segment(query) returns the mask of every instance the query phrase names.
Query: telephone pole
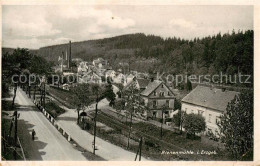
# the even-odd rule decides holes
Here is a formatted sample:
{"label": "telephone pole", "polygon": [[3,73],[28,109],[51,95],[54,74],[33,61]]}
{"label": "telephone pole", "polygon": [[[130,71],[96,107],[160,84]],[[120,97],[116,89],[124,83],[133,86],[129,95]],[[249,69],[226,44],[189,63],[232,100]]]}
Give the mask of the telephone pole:
{"label": "telephone pole", "polygon": [[45,83],[42,85],[44,85],[43,96],[43,106],[45,110],[45,100],[46,94]]}
{"label": "telephone pole", "polygon": [[17,155],[16,151],[17,143],[17,114],[18,116],[17,109],[14,113],[15,121],[15,127],[14,142],[14,149],[13,153],[14,155],[14,159],[17,160]]}
{"label": "telephone pole", "polygon": [[162,117],[161,130],[161,134],[160,132],[161,140],[163,135],[163,130],[164,116],[164,111],[165,111],[163,107],[162,113]]}
{"label": "telephone pole", "polygon": [[139,161],[141,161],[141,156],[142,150],[141,152],[142,148],[142,140],[143,142],[142,138],[142,136],[139,141],[139,145],[136,155],[135,160],[135,162],[138,156],[139,153]]}
{"label": "telephone pole", "polygon": [[94,145],[93,149],[93,153],[95,156],[96,144],[96,122],[98,107],[98,97],[97,95],[96,103],[96,107],[94,121],[94,136],[93,147]]}

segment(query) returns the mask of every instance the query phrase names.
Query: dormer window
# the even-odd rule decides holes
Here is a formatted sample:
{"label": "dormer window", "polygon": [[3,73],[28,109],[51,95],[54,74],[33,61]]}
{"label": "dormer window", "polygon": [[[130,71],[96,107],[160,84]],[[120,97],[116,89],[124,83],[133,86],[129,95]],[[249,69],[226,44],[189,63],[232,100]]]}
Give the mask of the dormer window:
{"label": "dormer window", "polygon": [[164,92],[160,92],[160,96],[164,96]]}
{"label": "dormer window", "polygon": [[168,91],[168,96],[171,96],[170,91]]}
{"label": "dormer window", "polygon": [[154,96],[156,96],[156,92],[154,92]]}
{"label": "dormer window", "polygon": [[162,83],[161,88],[164,88],[164,85]]}

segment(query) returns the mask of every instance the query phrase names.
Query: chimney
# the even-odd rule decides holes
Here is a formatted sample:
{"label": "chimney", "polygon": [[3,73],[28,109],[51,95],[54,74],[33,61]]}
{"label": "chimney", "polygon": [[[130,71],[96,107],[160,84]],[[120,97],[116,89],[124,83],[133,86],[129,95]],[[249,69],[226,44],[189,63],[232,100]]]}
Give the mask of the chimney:
{"label": "chimney", "polygon": [[64,58],[64,52],[62,50],[62,57],[61,68],[61,72],[63,72],[63,68]]}
{"label": "chimney", "polygon": [[71,52],[71,41],[69,41],[69,51],[68,64],[68,68],[72,67],[71,66],[71,61],[72,57]]}

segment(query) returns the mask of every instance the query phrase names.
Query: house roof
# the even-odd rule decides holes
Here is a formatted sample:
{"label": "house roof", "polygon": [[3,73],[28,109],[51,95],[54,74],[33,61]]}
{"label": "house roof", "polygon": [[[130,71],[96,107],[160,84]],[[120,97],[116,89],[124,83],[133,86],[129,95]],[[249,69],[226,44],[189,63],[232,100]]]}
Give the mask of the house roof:
{"label": "house roof", "polygon": [[103,65],[102,68],[103,69],[109,70],[113,68],[112,67],[107,65]]}
{"label": "house roof", "polygon": [[102,58],[99,58],[92,61],[95,63],[100,63],[105,62],[107,61]]}
{"label": "house roof", "polygon": [[239,92],[224,90],[226,91],[222,91],[222,89],[213,88],[202,86],[198,86],[194,89],[187,95],[182,99],[182,102],[184,102],[209,108],[221,111],[225,111],[228,104],[235,96],[239,94]]}
{"label": "house roof", "polygon": [[106,75],[110,75],[112,72],[116,72],[113,70],[108,70],[107,72],[106,70]]}
{"label": "house roof", "polygon": [[133,78],[136,77],[132,74],[130,74],[126,77],[129,78]]}
{"label": "house roof", "polygon": [[150,81],[149,79],[137,78],[136,80],[138,83],[140,87],[140,89],[143,89],[147,87]]}
{"label": "house roof", "polygon": [[154,80],[154,81],[149,83],[147,86],[147,87],[143,92],[142,90],[141,95],[146,96],[150,95],[150,94],[163,82],[159,80]]}

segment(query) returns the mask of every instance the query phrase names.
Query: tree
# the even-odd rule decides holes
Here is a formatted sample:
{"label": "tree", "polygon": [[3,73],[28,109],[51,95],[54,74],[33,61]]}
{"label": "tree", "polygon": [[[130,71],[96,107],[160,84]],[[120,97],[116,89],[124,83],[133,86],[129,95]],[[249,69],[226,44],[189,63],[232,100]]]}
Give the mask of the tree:
{"label": "tree", "polygon": [[90,103],[94,101],[93,100],[90,96],[91,96],[91,92],[90,85],[85,83],[81,83],[83,84],[79,84],[73,88],[72,87],[72,91],[74,94],[74,98],[72,99],[74,104],[76,107],[78,115],[77,122],[77,124],[79,124],[80,110],[82,110],[82,108],[84,112],[84,108],[90,104]]}
{"label": "tree", "polygon": [[121,110],[125,110],[125,100],[124,100],[120,98],[121,99],[117,99],[115,102],[114,107],[118,113],[118,117],[120,115],[121,111]]}
{"label": "tree", "polygon": [[179,99],[175,98],[174,105],[174,110],[181,110],[181,101]]}
{"label": "tree", "polygon": [[253,111],[254,113],[253,107],[254,103],[253,102],[253,90],[244,90],[229,103],[225,112],[221,117],[220,115],[220,120],[218,124],[220,131],[220,135],[221,139],[224,143],[227,149],[227,150],[231,152],[233,158],[237,160],[253,160],[253,126],[254,128],[253,121]]}
{"label": "tree", "polygon": [[184,123],[183,126],[188,134],[192,136],[193,136],[194,139],[195,137],[195,135],[204,131],[205,131],[206,127],[206,124],[205,119],[202,115],[198,114],[190,113],[192,114],[187,114],[185,117]]}
{"label": "tree", "polygon": [[29,74],[46,74],[49,70],[50,72],[50,63],[46,63],[48,62],[43,58],[32,54],[28,49],[22,48],[18,48],[14,50],[12,54],[7,53],[3,55],[3,78],[4,86],[11,85],[15,86],[14,87],[14,91],[13,102],[15,101],[16,94],[16,90],[18,85],[18,81],[17,77],[14,77],[16,83],[12,82],[12,76],[18,75],[18,78],[21,74],[25,74],[27,78],[27,82],[25,84],[21,84],[24,89],[24,85],[28,86],[27,87],[27,91],[25,92],[29,92],[29,98],[30,96],[30,85],[28,80],[29,78]]}
{"label": "tree", "polygon": [[128,141],[127,148],[129,148],[129,143],[132,127],[132,118],[134,114],[139,113],[143,113],[148,109],[144,106],[144,102],[138,94],[138,91],[135,85],[136,84],[131,84],[127,90],[125,90],[123,97],[125,101],[126,105],[126,120],[127,118],[127,114],[131,115],[130,116],[130,120],[128,136]]}
{"label": "tree", "polygon": [[117,93],[118,97],[118,98],[122,98],[124,86],[121,84],[117,84],[117,86],[119,90]]}
{"label": "tree", "polygon": [[97,120],[98,106],[98,102],[104,98],[104,96],[102,94],[104,93],[104,89],[97,84],[93,84],[91,88],[92,93],[96,98],[96,107],[95,111],[94,124],[94,137],[93,146],[94,144],[93,149],[93,154],[95,154],[96,148],[96,124]]}
{"label": "tree", "polygon": [[104,94],[103,95],[105,98],[106,96],[106,99],[110,102],[109,105],[112,106],[115,104],[115,98],[116,96],[114,92],[113,93],[113,88],[111,83],[109,81],[108,85],[106,85]]}
{"label": "tree", "polygon": [[161,109],[161,117],[162,115],[161,119],[162,117],[161,122],[161,129],[160,136],[162,140],[163,133],[163,129],[164,119],[164,115],[166,111],[169,107],[167,104],[164,104]]}
{"label": "tree", "polygon": [[179,127],[180,131],[180,133],[182,133],[182,129],[183,123],[185,119],[186,113],[183,111],[182,111],[179,109],[178,113],[173,116],[173,121],[176,126]]}
{"label": "tree", "polygon": [[192,89],[192,84],[190,80],[188,79],[187,78],[186,89],[187,91],[191,91]]}

